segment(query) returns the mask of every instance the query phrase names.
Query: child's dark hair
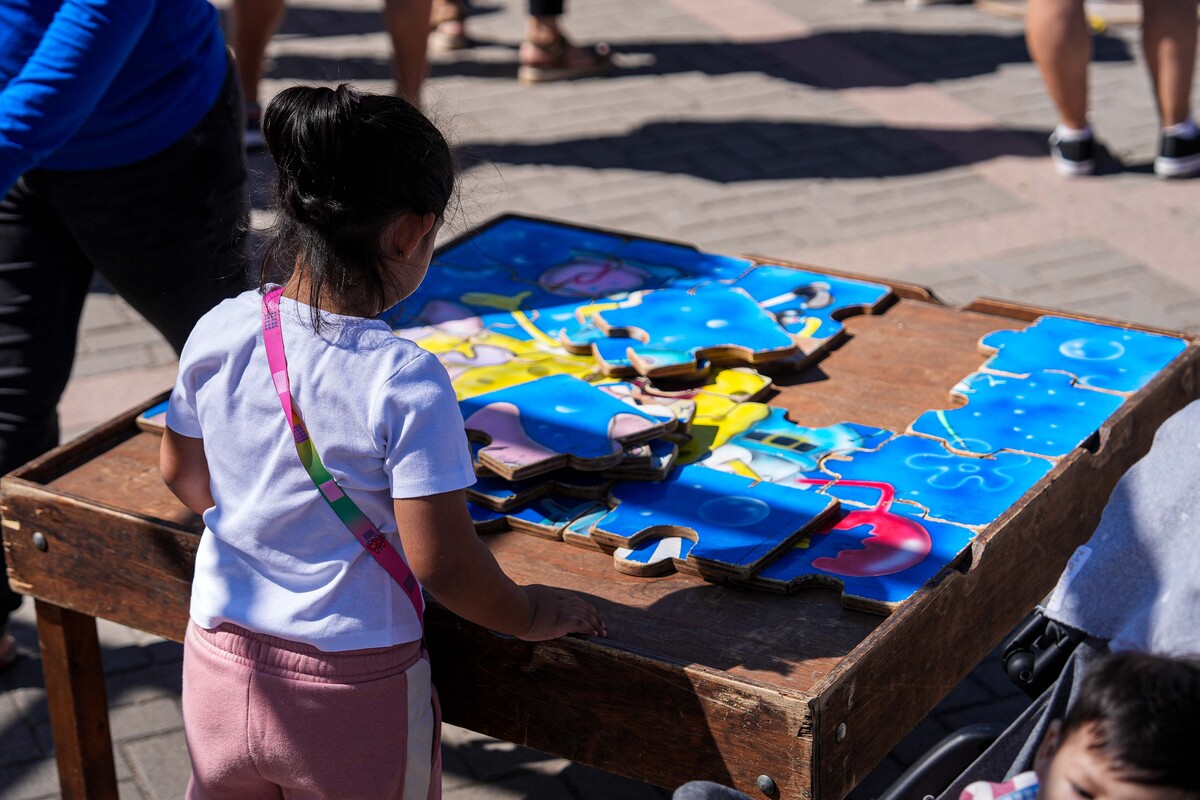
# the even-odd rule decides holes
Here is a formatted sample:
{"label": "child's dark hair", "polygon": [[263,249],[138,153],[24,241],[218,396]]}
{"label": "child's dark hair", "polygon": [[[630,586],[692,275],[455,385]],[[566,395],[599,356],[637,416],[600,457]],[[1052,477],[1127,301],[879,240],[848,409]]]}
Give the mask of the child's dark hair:
{"label": "child's dark hair", "polygon": [[313,325],[319,325],[317,307],[324,292],[331,291],[377,313],[382,308],[390,290],[382,256],[383,235],[387,226],[405,213],[434,214],[441,220],[454,190],[456,167],[443,134],[418,110],[400,97],[362,93],[344,83],[335,89],[300,86],[285,89],[272,100],[264,114],[263,126],[267,145],[277,167],[279,218],[267,242],[260,287],[273,278],[287,276],[300,263],[309,271],[310,291],[307,301],[313,309]]}
{"label": "child's dark hair", "polygon": [[1095,738],[1092,746],[1113,759],[1115,771],[1136,783],[1177,788],[1200,794],[1200,771],[1196,762],[1200,747],[1200,661],[1195,658],[1171,658],[1139,653],[1125,652],[1108,656],[1089,670],[1083,679],[1079,694],[1064,720],[1060,742],[1079,729],[1090,728]]}

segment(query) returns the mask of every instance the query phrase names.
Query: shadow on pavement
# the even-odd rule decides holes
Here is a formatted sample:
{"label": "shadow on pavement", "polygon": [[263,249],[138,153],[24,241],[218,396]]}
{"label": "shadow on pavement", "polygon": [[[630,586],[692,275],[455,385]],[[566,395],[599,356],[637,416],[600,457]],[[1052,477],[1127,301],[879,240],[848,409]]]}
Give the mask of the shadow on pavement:
{"label": "shadow on pavement", "polygon": [[596,169],[627,169],[688,175],[718,183],[813,178],[865,179],[929,173],[1006,156],[1045,157],[1044,132],[1027,130],[992,128],[965,130],[891,127],[880,125],[846,125],[817,122],[784,122],[750,119],[726,121],[678,121],[649,123],[627,133],[536,143],[472,142],[460,149],[463,169],[482,163],[521,165],[575,166]]}
{"label": "shadow on pavement", "polygon": [[[823,88],[892,87],[990,74],[1009,64],[1028,64],[1030,59],[1022,33],[1002,34],[979,31],[914,31],[887,29],[836,29],[776,41],[730,42],[707,40],[667,42],[619,42],[614,50],[638,63],[614,72],[612,78],[697,72],[715,76],[749,72]],[[389,58],[323,56],[318,54],[286,55],[271,58],[267,66],[269,78],[304,81],[389,80],[392,76]],[[306,6],[289,8],[276,35],[281,38],[311,38],[348,37],[382,33],[385,27],[379,10]],[[472,35],[474,46],[512,50],[511,60],[473,60],[470,50],[432,60],[431,75],[505,79],[515,78],[519,29],[513,31],[511,40],[493,40]],[[1104,31],[1093,36],[1093,62],[1129,62],[1134,60],[1127,41]],[[497,5],[471,6],[470,18],[484,17],[502,10]],[[227,11],[221,11],[223,28],[229,29]]]}

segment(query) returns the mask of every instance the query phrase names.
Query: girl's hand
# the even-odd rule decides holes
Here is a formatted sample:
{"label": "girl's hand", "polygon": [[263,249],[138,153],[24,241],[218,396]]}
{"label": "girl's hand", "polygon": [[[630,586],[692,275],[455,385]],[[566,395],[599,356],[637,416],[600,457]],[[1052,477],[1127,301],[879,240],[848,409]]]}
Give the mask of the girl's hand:
{"label": "girl's hand", "polygon": [[570,633],[579,633],[607,637],[605,626],[594,606],[573,592],[543,585],[528,585],[521,587],[533,608],[533,614],[529,629],[517,638],[528,641],[543,641],[557,638]]}

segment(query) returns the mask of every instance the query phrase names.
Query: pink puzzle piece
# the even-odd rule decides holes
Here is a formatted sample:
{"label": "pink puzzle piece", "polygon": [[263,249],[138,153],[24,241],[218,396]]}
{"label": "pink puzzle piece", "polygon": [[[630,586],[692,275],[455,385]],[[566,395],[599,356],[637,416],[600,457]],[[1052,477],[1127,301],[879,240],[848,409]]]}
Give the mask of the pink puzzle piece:
{"label": "pink puzzle piece", "polygon": [[581,380],[565,375],[555,375],[459,401],[469,436],[486,443],[478,452],[479,464],[509,480],[519,480],[567,466],[583,470],[601,470],[620,464],[627,447],[661,437],[675,428],[677,423],[673,415],[651,414],[625,402]]}

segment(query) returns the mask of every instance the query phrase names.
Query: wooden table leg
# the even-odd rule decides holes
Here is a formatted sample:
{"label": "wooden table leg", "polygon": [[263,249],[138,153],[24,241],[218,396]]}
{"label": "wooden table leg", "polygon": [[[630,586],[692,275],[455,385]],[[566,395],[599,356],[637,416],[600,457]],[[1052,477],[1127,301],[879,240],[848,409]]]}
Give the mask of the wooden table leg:
{"label": "wooden table leg", "polygon": [[36,599],[35,604],[44,675],[62,796],[66,800],[116,800],[118,795],[102,665],[95,618]]}

